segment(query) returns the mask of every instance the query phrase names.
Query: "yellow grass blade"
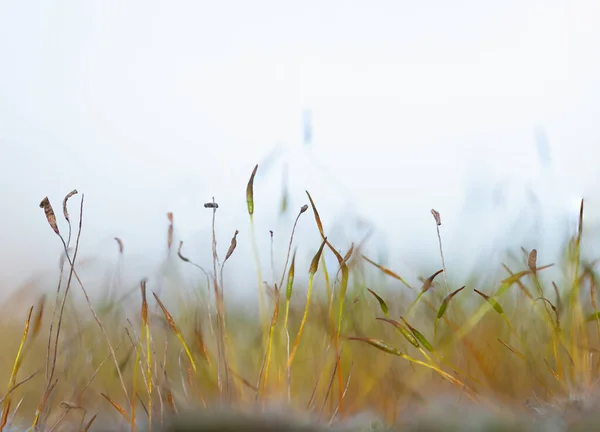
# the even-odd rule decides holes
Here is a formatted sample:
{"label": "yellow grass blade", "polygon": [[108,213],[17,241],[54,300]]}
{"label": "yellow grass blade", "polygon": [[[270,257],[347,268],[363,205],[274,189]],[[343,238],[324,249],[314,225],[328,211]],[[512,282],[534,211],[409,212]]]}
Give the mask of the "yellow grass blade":
{"label": "yellow grass blade", "polygon": [[314,277],[318,269],[319,262],[326,240],[324,240],[321,245],[318,251],[315,255],[311,263],[309,270],[309,281],[307,295],[306,305],[304,314],[300,326],[294,346],[289,358],[287,367],[290,368],[294,360],[307,319],[310,305]]}
{"label": "yellow grass blade", "polygon": [[196,374],[197,370],[196,364],[188,347],[181,333],[175,323],[173,318],[156,294],[156,293],[152,292],[168,323],[173,332],[176,334],[182,345],[189,359],[193,369]]}

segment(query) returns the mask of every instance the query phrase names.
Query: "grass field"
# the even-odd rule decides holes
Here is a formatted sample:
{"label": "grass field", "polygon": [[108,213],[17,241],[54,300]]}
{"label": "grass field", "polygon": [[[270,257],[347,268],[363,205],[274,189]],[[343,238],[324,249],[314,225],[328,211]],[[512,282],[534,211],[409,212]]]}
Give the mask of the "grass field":
{"label": "grass field", "polygon": [[[598,402],[600,318],[597,302],[595,262],[581,255],[584,204],[582,200],[579,229],[565,244],[563,258],[557,263],[537,262],[537,250],[514,251],[517,258],[497,265],[505,272],[504,277],[470,275],[461,286],[450,286],[446,280],[440,215],[432,209],[432,231],[440,240],[439,271],[410,281],[365,254],[361,238],[348,250],[339,251],[327,238],[316,204],[307,192],[307,204],[299,209],[296,223],[313,224],[323,239],[307,269],[296,264],[294,224],[285,255],[285,268],[273,269],[277,277],[271,281],[255,250],[256,279],[249,281],[259,300],[259,315],[226,307],[223,298],[223,273],[236,271],[224,264],[236,253],[237,231],[226,250],[217,250],[214,222],[220,212],[214,200],[204,206],[213,213],[213,266],[201,268],[173,240],[173,218],[170,214],[166,247],[177,253],[180,265],[198,267],[198,284],[183,291],[176,306],[171,306],[143,280],[136,294],[125,299],[115,296],[93,304],[77,271],[84,198],[74,191],[66,197],[59,213],[46,198],[39,204],[66,253],[56,291],[42,296],[19,322],[3,319],[0,370],[8,387],[0,392],[2,408],[1,424],[4,430],[233,430],[420,430],[590,430],[600,419],[595,412]],[[254,169],[247,186],[249,230],[254,231]],[[287,424],[252,424],[263,419],[281,419]],[[545,272],[553,266],[561,278],[550,281]],[[70,202],[82,198],[75,214],[69,214]],[[335,257],[336,266],[326,265],[325,255]],[[124,243],[116,239],[122,254]]]}

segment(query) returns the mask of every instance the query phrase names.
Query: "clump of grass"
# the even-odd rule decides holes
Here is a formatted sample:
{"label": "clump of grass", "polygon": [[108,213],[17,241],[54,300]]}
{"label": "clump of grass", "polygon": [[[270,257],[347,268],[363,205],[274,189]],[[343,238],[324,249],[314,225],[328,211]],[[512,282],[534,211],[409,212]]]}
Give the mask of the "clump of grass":
{"label": "clump of grass", "polygon": [[[225,314],[224,273],[236,270],[225,265],[237,249],[239,231],[235,231],[222,261],[218,257],[215,221],[218,204],[213,199],[204,206],[212,212],[211,271],[182,255],[183,240],[179,239],[178,262],[201,270],[197,286],[175,288],[187,299],[177,308],[168,304],[172,291],[147,297],[149,278],[139,282],[139,302],[131,309],[124,297],[110,297],[107,310],[96,311],[77,268],[83,216],[83,194],[73,248],[68,200],[78,193],[72,190],[63,201],[63,214],[69,234],[64,237],[48,197],[40,203],[50,228],[60,239],[64,252],[52,314],[44,315],[46,296],[29,310],[24,331],[9,323],[3,330],[7,351],[16,353],[6,365],[0,358],[0,370],[5,370],[9,385],[2,398],[1,430],[20,422],[39,430],[91,430],[100,423],[133,430],[184,430],[182,412],[198,411],[191,427],[199,427],[223,408],[251,415],[235,427],[251,430],[252,419],[265,420],[273,406],[310,420],[306,430],[372,430],[370,425],[351,423],[352,417],[368,412],[375,413],[381,430],[413,430],[424,425],[412,407],[434,408],[437,396],[445,394],[455,408],[466,403],[495,414],[480,424],[440,413],[445,430],[467,430],[501,419],[505,426],[521,427],[515,419],[524,419],[528,431],[540,426],[543,415],[556,416],[565,422],[554,422],[560,431],[577,422],[572,419],[574,394],[588,400],[600,377],[600,313],[597,306],[595,263],[582,256],[583,228],[583,201],[578,229],[565,248],[562,280],[548,280],[545,270],[554,264],[538,264],[538,250],[524,251],[517,262],[500,263],[507,276],[466,278],[460,289],[449,288],[440,230],[441,216],[433,210],[443,269],[421,279],[421,290],[412,288],[418,281],[409,280],[363,254],[364,239],[351,244],[345,255],[331,243],[312,196],[307,192],[309,204],[302,206],[291,228],[289,245],[278,251],[271,242],[271,270],[282,277],[264,284],[254,230],[254,168],[246,189],[252,247],[258,279],[259,319],[242,307]],[[301,216],[311,207],[321,244],[297,242],[295,232]],[[298,249],[308,249],[312,256],[306,282],[300,279]],[[80,310],[70,291],[73,283],[79,284],[89,315]],[[167,256],[176,242],[173,213],[168,213]],[[224,414],[215,427],[222,427],[238,415]],[[274,254],[286,255],[283,268],[275,268]],[[302,430],[297,422],[279,425],[280,430]],[[328,270],[324,259],[331,252],[338,263]],[[123,239],[116,239],[120,261],[125,259]],[[528,415],[520,412],[533,397],[536,402]],[[441,290],[438,276],[443,273],[446,290]],[[47,344],[36,337],[48,330]],[[593,404],[581,403],[582,410],[591,412]],[[378,283],[377,275],[392,285]],[[158,308],[152,313],[149,300]]]}

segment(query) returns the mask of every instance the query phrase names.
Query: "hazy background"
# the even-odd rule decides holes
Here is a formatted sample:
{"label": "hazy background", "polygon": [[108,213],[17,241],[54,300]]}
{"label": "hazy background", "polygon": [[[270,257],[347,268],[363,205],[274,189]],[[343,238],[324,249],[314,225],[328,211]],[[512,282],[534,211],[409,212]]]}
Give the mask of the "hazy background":
{"label": "hazy background", "polygon": [[[0,2],[0,266],[0,283],[6,292],[33,278],[47,289],[53,286],[62,247],[48,226],[38,202],[47,194],[60,215],[62,197],[74,187],[86,195],[81,259],[98,259],[97,268],[113,269],[117,261],[116,235],[125,241],[124,277],[131,283],[155,271],[166,255],[167,211],[175,212],[176,238],[184,240],[185,254],[209,267],[211,212],[201,206],[214,196],[220,206],[217,216],[219,247],[223,256],[234,229],[240,229],[239,248],[229,266],[231,284],[254,293],[256,281],[249,245],[249,225],[245,205],[245,186],[254,164],[261,164],[256,182],[256,220],[265,277],[269,279],[269,230],[275,231],[276,253],[281,258],[297,208],[307,202],[302,190],[310,190],[338,247],[344,251],[367,230],[356,218],[368,221],[376,230],[370,241],[374,257],[411,276],[437,269],[439,261],[431,207],[441,212],[449,277],[481,261],[498,266],[492,253],[502,247],[538,247],[541,261],[547,262],[576,220],[578,201],[584,195],[588,201],[587,223],[600,220],[598,177],[600,98],[600,1],[370,1],[237,2],[219,1],[106,1],[98,2]],[[319,240],[310,213],[301,222],[302,257],[313,254]],[[289,167],[290,215],[278,219],[283,167]],[[303,146],[304,111],[312,112],[312,146]],[[77,213],[77,200],[73,200],[70,213]]]}

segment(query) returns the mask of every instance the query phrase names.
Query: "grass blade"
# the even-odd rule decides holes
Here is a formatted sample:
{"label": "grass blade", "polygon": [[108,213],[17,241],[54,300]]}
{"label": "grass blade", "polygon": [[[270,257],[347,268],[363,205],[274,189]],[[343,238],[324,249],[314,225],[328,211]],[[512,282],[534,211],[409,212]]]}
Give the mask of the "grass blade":
{"label": "grass blade", "polygon": [[389,310],[387,305],[383,298],[381,297],[376,293],[372,290],[368,288],[368,291],[376,298],[379,303],[380,307],[382,311],[386,317],[389,316],[388,310],[389,312]]}
{"label": "grass blade", "polygon": [[504,312],[500,304],[493,298],[487,295],[476,289],[474,289],[474,293],[475,292],[484,298],[493,308],[499,314],[504,316]]}
{"label": "grass blade", "polygon": [[258,168],[258,163],[254,168],[249,179],[246,190],[247,209],[250,219],[251,241],[254,258],[257,274],[257,282],[259,294],[259,302],[260,314],[264,330],[266,327],[266,304],[265,295],[263,287],[263,281],[260,257],[256,240],[255,226],[253,217],[255,208],[254,195],[254,181]]}
{"label": "grass blade", "polygon": [[309,270],[309,281],[307,295],[306,305],[304,313],[297,336],[294,346],[289,358],[287,367],[290,368],[293,361],[300,342],[301,337],[307,320],[311,298],[314,277],[318,269],[319,262],[326,240],[324,240],[321,245],[318,251],[313,258]]}
{"label": "grass blade", "polygon": [[372,346],[384,352],[397,356],[402,356],[402,353],[398,349],[387,343],[378,339],[365,337],[350,337],[347,339],[352,340],[361,341],[367,343]]}
{"label": "grass blade", "polygon": [[407,327],[408,327],[415,337],[424,348],[433,353],[435,351],[432,345],[425,337],[425,336],[416,329],[409,324],[402,316],[401,318],[402,320]]}
{"label": "grass blade", "polygon": [[106,394],[102,393],[100,394],[120,413],[128,423],[129,421],[130,423],[130,419],[125,410],[118,404],[108,396]]}
{"label": "grass blade", "polygon": [[365,255],[361,255],[363,259],[370,263],[371,264],[376,267],[386,275],[398,280],[408,288],[412,290],[414,290],[414,288],[410,285],[400,276],[394,272],[379,264],[371,260],[367,257]]}
{"label": "grass blade", "polygon": [[394,326],[404,336],[406,340],[416,348],[421,348],[417,340],[412,333],[407,330],[401,323],[395,320],[386,318],[379,318],[378,316],[377,320],[383,321],[388,323]]}
{"label": "grass blade", "polygon": [[[34,306],[31,306],[28,315],[25,325],[22,338],[18,350],[13,366],[12,372],[8,382],[7,394],[16,383],[16,377],[20,368],[21,362],[21,357],[23,350],[29,331],[30,323],[33,310]],[[7,415],[10,407],[10,398],[6,398],[4,401],[4,414]]]}
{"label": "grass blade", "polygon": [[254,168],[251,175],[247,185],[246,193],[247,205],[248,212],[251,217],[254,213],[254,193],[253,189],[255,176],[257,172],[258,168],[258,163]]}
{"label": "grass blade", "polygon": [[449,294],[444,298],[436,316],[436,320],[434,324],[434,340],[437,339],[437,327],[439,322],[444,315],[447,309],[449,303],[453,298],[457,294],[463,290],[466,287],[464,286],[460,288]]}
{"label": "grass blade", "polygon": [[195,362],[189,349],[181,333],[175,323],[173,318],[156,294],[156,293],[152,292],[168,323],[172,330],[177,336],[181,343],[190,361],[195,372],[197,372],[197,368]]}
{"label": "grass blade", "polygon": [[293,286],[295,273],[295,269],[296,249],[293,254],[292,259],[288,273],[286,288],[286,304],[285,309],[284,328],[287,329],[287,326],[289,314],[289,308],[292,294],[293,290]]}

